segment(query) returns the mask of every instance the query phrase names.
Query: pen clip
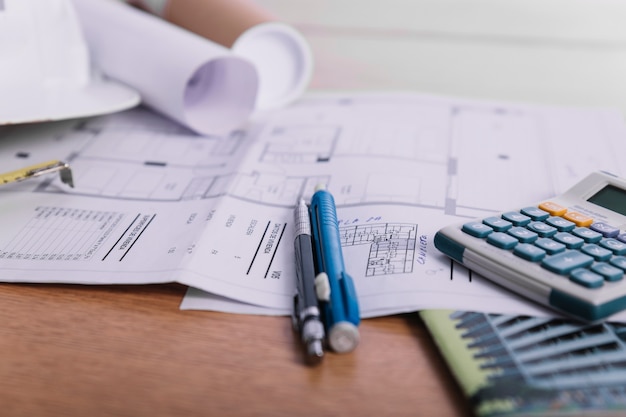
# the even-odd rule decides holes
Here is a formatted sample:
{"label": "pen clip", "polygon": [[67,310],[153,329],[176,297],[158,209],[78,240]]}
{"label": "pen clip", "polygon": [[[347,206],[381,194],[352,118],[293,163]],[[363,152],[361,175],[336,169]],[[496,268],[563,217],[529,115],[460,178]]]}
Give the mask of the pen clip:
{"label": "pen clip", "polygon": [[348,274],[342,272],[342,277],[339,281],[342,291],[343,303],[345,311],[344,312],[346,319],[356,325],[360,324],[360,316],[359,307],[357,301],[357,295],[353,280]]}
{"label": "pen clip", "polygon": [[328,276],[324,271],[315,276],[315,282],[314,280],[316,295],[318,301],[323,302],[328,302],[330,299],[330,285],[329,281]]}

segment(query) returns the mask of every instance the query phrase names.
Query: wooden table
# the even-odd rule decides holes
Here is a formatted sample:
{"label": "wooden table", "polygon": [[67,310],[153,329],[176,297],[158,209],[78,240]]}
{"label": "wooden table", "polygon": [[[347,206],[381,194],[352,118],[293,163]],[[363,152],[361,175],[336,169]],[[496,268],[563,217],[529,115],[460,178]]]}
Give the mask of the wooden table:
{"label": "wooden table", "polygon": [[316,416],[470,416],[467,403],[417,315],[412,314],[364,320],[361,326],[361,343],[356,351],[346,355],[328,354],[320,366],[313,368],[304,365],[301,348],[292,331],[290,318],[236,315],[212,312],[178,310],[186,288],[179,285],[121,286],[96,287],[60,285],[0,284],[0,349],[2,353],[0,368],[0,416],[82,416]]}

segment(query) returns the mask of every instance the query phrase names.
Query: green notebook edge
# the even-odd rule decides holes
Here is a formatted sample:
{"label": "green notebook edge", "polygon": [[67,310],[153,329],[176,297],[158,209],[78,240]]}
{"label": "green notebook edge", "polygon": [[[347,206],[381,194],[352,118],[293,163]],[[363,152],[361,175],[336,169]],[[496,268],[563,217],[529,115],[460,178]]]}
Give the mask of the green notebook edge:
{"label": "green notebook edge", "polygon": [[[553,417],[596,416],[609,417],[626,415],[626,323],[583,324],[563,319],[556,319],[468,312],[453,310],[423,310],[418,313],[453,375],[470,404],[475,415],[481,417],[495,417],[548,416]],[[493,366],[493,356],[485,355],[485,346],[497,339],[506,339],[505,335],[511,336],[510,329],[524,328],[517,332],[515,342],[508,347],[508,358],[514,361],[519,372],[516,379],[502,378],[502,370]],[[544,380],[532,375],[531,362],[523,363],[528,356],[528,348],[535,349],[547,340],[557,341],[550,345],[537,348],[553,352],[555,358],[542,358],[539,367],[551,366],[558,370]],[[601,344],[612,343],[611,351],[588,346],[586,355],[573,356],[567,352],[565,359],[557,355],[561,347],[595,341],[601,339]],[[482,323],[488,322],[487,331],[480,333],[466,323],[469,314],[483,319]],[[518,345],[522,338],[527,338],[525,353],[516,352],[510,347]],[[588,370],[593,363],[596,370]],[[563,376],[563,370],[572,374]]]}
{"label": "green notebook edge", "polygon": [[[472,403],[473,396],[483,387],[487,386],[487,372],[480,370],[480,362],[474,358],[472,350],[467,348],[459,330],[455,328],[454,321],[449,317],[456,310],[424,310],[419,312],[420,317],[427,327],[429,332],[453,375],[467,399]],[[499,415],[502,411],[506,414],[514,411],[514,405],[507,401],[501,401],[488,404],[472,404],[474,411],[477,415]]]}

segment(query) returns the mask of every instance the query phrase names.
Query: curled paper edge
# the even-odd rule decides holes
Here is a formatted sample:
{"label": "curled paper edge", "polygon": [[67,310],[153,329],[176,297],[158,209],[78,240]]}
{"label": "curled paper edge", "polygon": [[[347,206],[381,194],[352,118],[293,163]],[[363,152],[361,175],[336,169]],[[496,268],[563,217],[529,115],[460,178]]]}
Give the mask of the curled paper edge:
{"label": "curled paper edge", "polygon": [[189,78],[183,92],[183,109],[181,115],[170,115],[175,119],[199,133],[206,134],[226,132],[242,124],[253,113],[258,87],[258,77],[254,68],[250,63],[231,57],[225,57],[209,61],[201,65]]}
{"label": "curled paper edge", "polygon": [[313,70],[313,56],[310,46],[304,37],[292,26],[279,22],[265,22],[248,29],[236,40],[231,49],[234,53],[250,60],[255,66],[259,74],[259,90],[255,106],[260,109],[269,109],[281,107],[294,101],[302,95],[311,81]]}
{"label": "curled paper edge", "polygon": [[254,110],[259,87],[259,78],[255,66],[247,59],[237,56],[227,48],[187,31],[156,17],[115,0],[72,0],[80,21],[95,64],[106,76],[122,82],[138,91],[144,104],[201,134],[220,134],[241,126],[249,117]]}

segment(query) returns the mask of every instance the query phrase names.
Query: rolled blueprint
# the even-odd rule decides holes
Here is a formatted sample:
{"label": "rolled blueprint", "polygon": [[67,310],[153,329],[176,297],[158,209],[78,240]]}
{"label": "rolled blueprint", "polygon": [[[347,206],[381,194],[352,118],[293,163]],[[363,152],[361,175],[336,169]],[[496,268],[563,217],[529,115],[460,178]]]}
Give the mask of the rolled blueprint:
{"label": "rolled blueprint", "polygon": [[260,86],[256,104],[257,108],[272,108],[282,106],[300,97],[309,84],[312,73],[313,63],[311,50],[305,38],[291,26],[280,22],[268,12],[250,0],[168,0],[157,2],[163,5],[161,10],[152,10],[165,19],[226,47],[231,48],[234,53],[244,57],[253,62],[259,74]]}
{"label": "rolled blueprint", "polygon": [[249,60],[241,58],[225,47],[116,0],[72,0],[78,15],[95,64],[107,76],[118,80],[138,90],[145,104],[201,134],[222,133],[239,126],[248,118],[254,109],[259,85],[258,73],[255,67]]}
{"label": "rolled blueprint", "polygon": [[256,104],[257,108],[264,109],[277,108],[290,103],[300,97],[308,86],[312,75],[313,63],[312,53],[307,43],[300,33],[290,26],[279,22],[265,22],[250,28],[238,37],[232,47],[233,52],[252,61],[258,72],[260,83]]}

